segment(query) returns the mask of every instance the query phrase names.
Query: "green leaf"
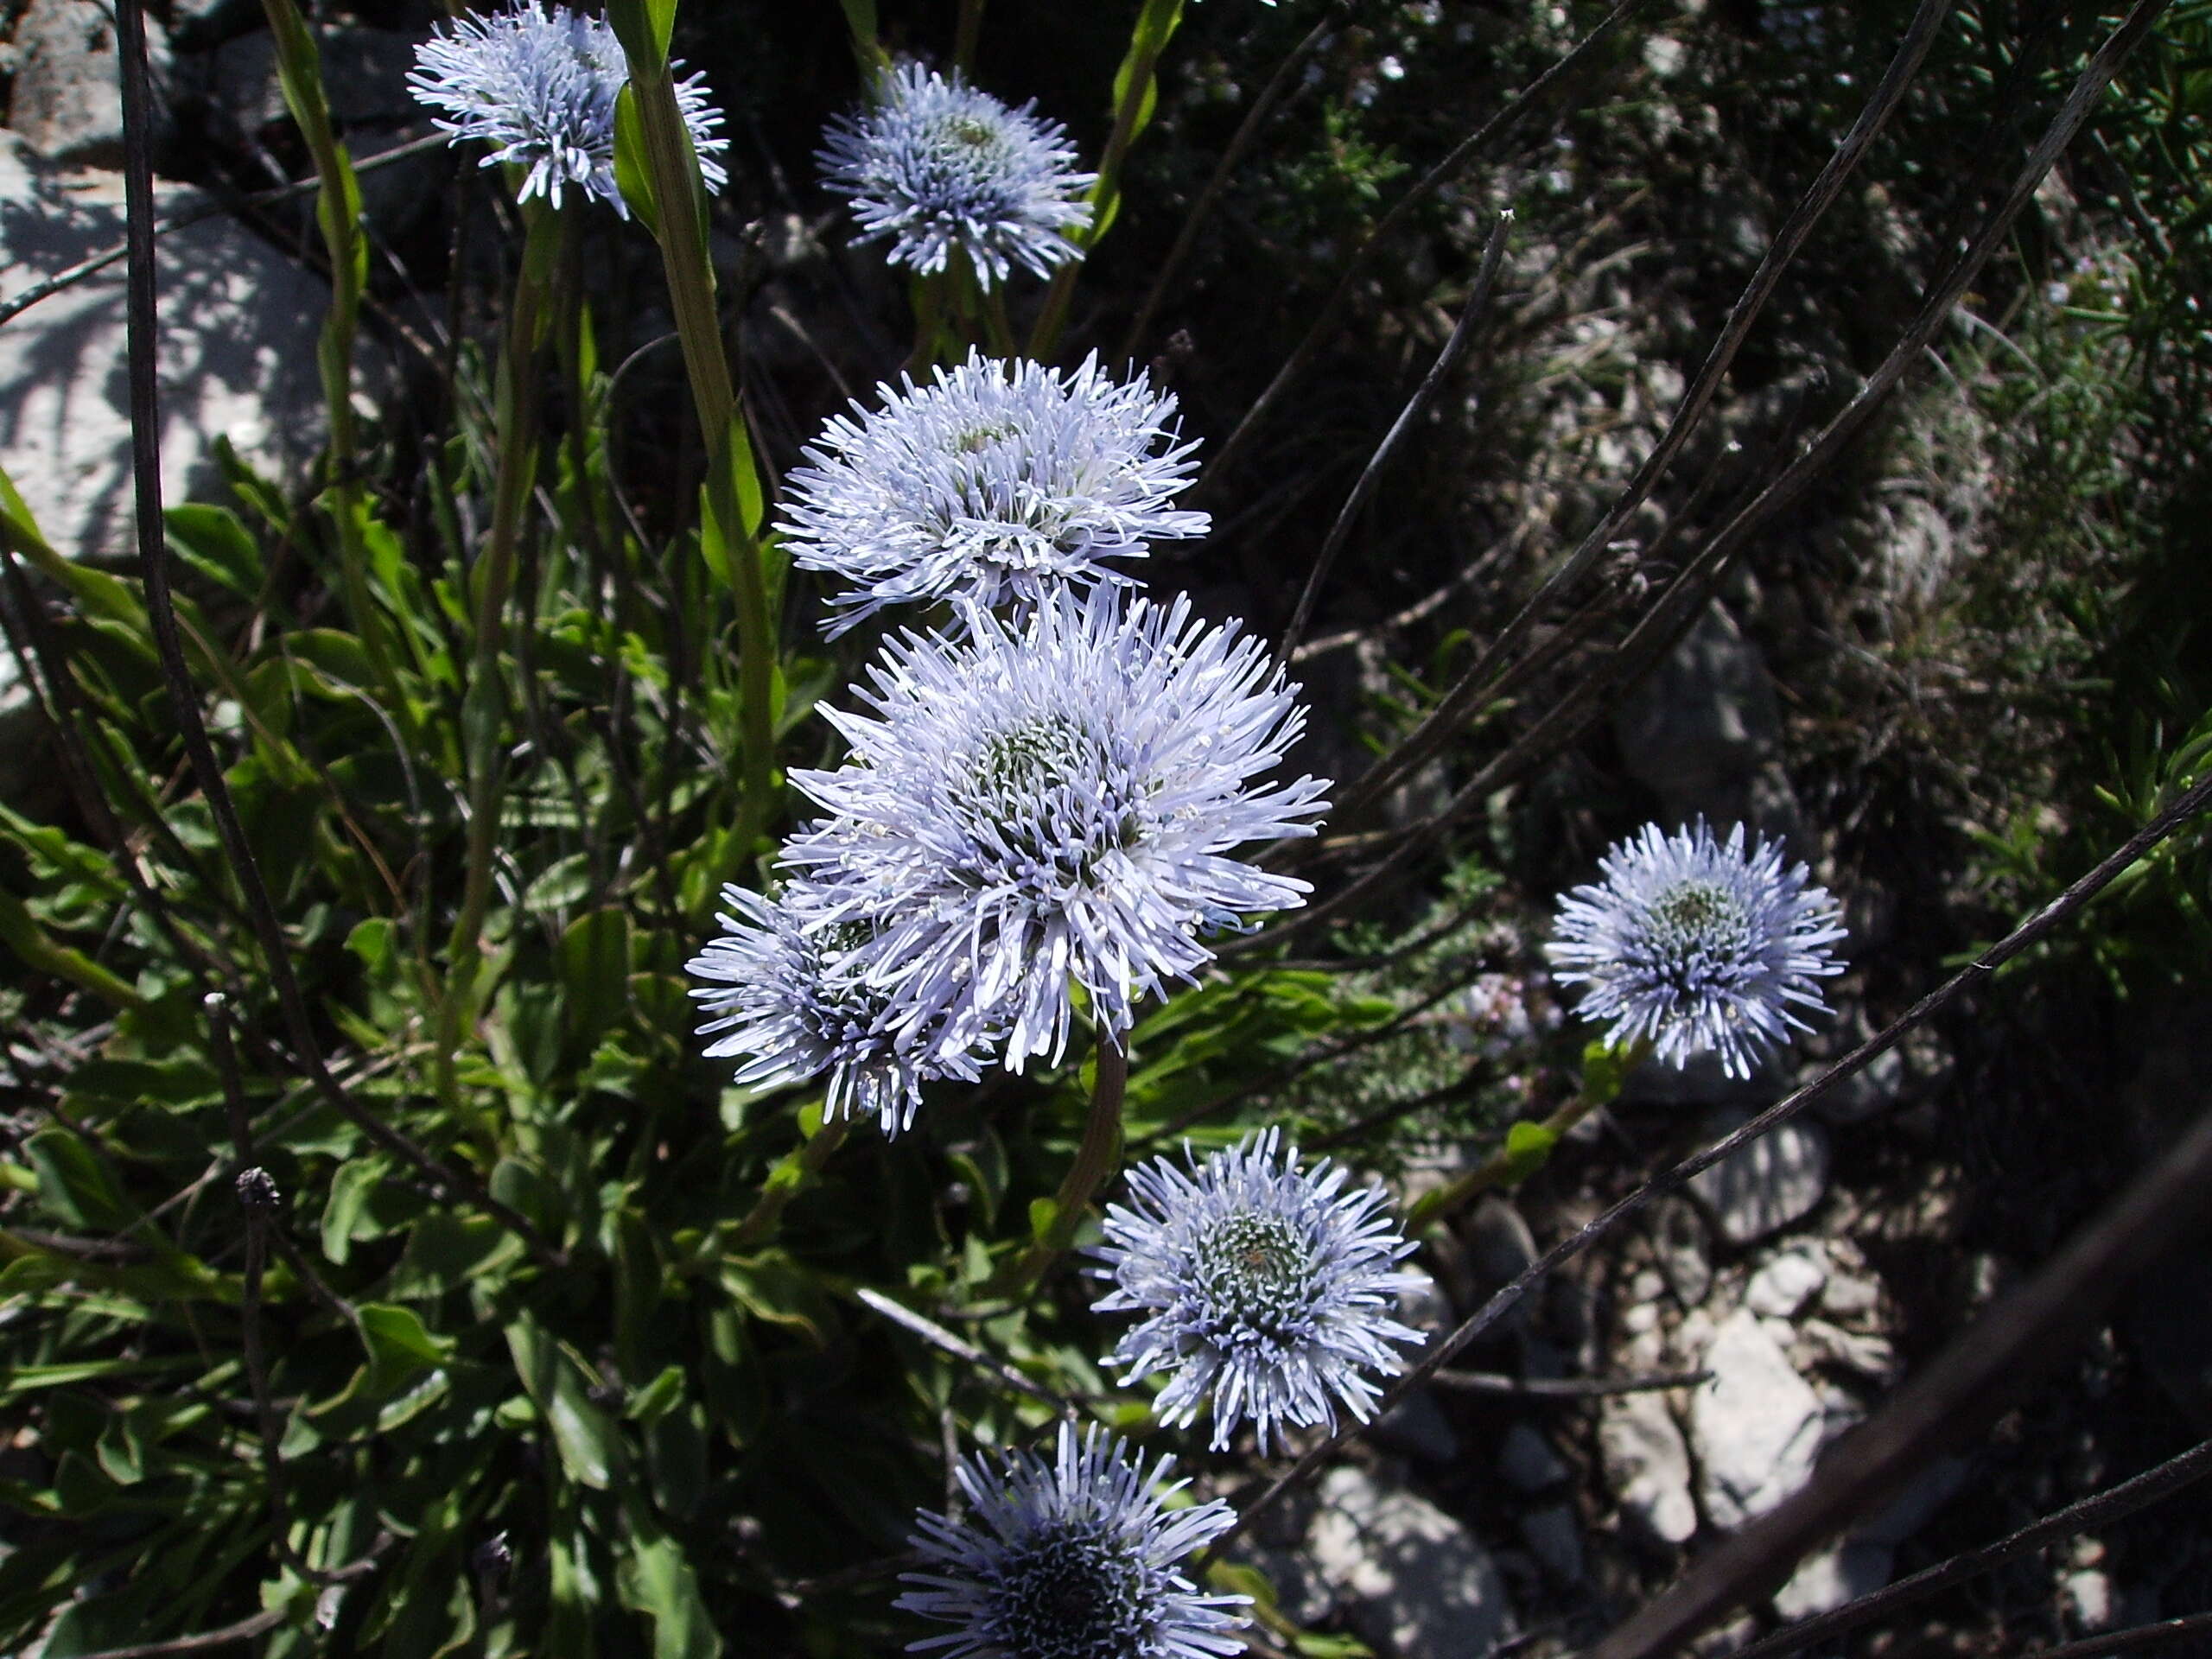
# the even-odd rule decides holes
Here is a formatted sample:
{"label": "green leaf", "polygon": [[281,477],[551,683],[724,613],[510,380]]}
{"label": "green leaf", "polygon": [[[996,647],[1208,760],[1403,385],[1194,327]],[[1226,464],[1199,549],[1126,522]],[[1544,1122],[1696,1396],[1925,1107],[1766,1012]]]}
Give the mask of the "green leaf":
{"label": "green leaf", "polygon": [[162,515],[168,539],[177,554],[210,579],[249,600],[257,599],[264,583],[264,569],[258,543],[236,515],[225,507],[199,503],[188,503],[168,508]]}
{"label": "green leaf", "polygon": [[717,1659],[724,1649],[699,1591],[696,1575],[679,1544],[663,1532],[645,1505],[633,1496],[623,1505],[629,1543],[617,1571],[617,1591],[623,1605],[653,1620],[653,1659]]}
{"label": "green leaf", "polygon": [[506,1319],[505,1334],[518,1377],[550,1429],[564,1469],[579,1484],[602,1491],[613,1487],[617,1474],[626,1467],[626,1448],[613,1420],[588,1396],[597,1379],[578,1355],[550,1336],[528,1313],[518,1313]]}
{"label": "green leaf", "polygon": [[384,1159],[373,1156],[348,1161],[340,1166],[331,1180],[321,1225],[322,1252],[331,1263],[342,1266],[349,1257],[351,1243],[360,1235],[359,1225],[369,1200],[389,1173]]}
{"label": "green leaf", "polygon": [[391,1304],[364,1304],[358,1308],[360,1334],[370,1361],[389,1379],[396,1382],[417,1370],[445,1364],[451,1359],[453,1339],[431,1334],[413,1310]]}
{"label": "green leaf", "polygon": [[1512,1123],[1508,1132],[1501,1179],[1504,1185],[1515,1185],[1529,1178],[1547,1163],[1560,1136],[1541,1122],[1526,1120]]}
{"label": "green leaf", "polygon": [[62,1128],[47,1128],[31,1136],[23,1147],[39,1174],[41,1198],[47,1208],[74,1226],[110,1233],[124,1231],[136,1223],[140,1212],[119,1190],[103,1160],[74,1133]]}
{"label": "green leaf", "polygon": [[1586,1044],[1582,1058],[1582,1096],[1597,1106],[1607,1105],[1618,1098],[1630,1072],[1649,1051],[1649,1044],[1631,1044],[1618,1046],[1597,1039]]}
{"label": "green leaf", "polygon": [[607,908],[590,912],[569,925],[562,936],[558,954],[559,971],[564,992],[567,1019],[562,1042],[563,1053],[575,1060],[588,1055],[604,1033],[623,1016],[628,1008],[632,944],[629,918],[624,910]]}
{"label": "green leaf", "polygon": [[0,940],[35,972],[66,980],[121,1009],[138,1007],[142,1000],[134,988],[75,949],[59,944],[39,924],[21,899],[0,888]]}
{"label": "green leaf", "polygon": [[[618,96],[615,109],[613,165],[617,184],[626,204],[651,235],[658,239],[659,216],[642,125],[632,86],[626,82]],[[619,19],[625,7],[619,3],[610,9],[610,16]]]}
{"label": "green leaf", "polygon": [[826,1345],[831,1306],[816,1276],[803,1269],[781,1250],[771,1250],[751,1257],[728,1256],[722,1261],[721,1276],[726,1289],[754,1317],[798,1331],[817,1346]]}
{"label": "green leaf", "polygon": [[355,635],[329,629],[307,629],[290,632],[279,636],[278,648],[311,665],[335,683],[350,690],[364,690],[377,683],[368,650]]}

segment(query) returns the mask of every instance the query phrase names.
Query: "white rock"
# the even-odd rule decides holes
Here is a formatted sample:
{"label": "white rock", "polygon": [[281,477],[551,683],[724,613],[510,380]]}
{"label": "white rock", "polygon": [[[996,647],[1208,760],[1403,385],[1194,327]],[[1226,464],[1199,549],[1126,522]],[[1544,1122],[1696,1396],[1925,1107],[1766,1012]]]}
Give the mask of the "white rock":
{"label": "white rock", "polygon": [[1790,1250],[1774,1257],[1753,1275],[1745,1290],[1745,1306],[1762,1316],[1788,1319],[1795,1317],[1822,1287],[1827,1275],[1824,1266],[1808,1251]]}
{"label": "white rock", "polygon": [[1680,1429],[1661,1395],[1655,1392],[1608,1397],[1601,1406],[1599,1446],[1607,1479],[1624,1512],[1651,1535],[1670,1544],[1682,1544],[1697,1532],[1698,1516],[1691,1487],[1692,1475],[1688,1451]]}
{"label": "white rock", "polygon": [[[321,444],[324,424],[315,346],[329,297],[321,281],[233,222],[219,217],[164,236],[158,245],[162,472],[165,500],[172,504],[218,489],[211,441],[225,435],[251,465],[280,472],[308,459]],[[130,549],[133,521],[124,317],[124,269],[121,264],[46,299],[0,327],[0,460],[48,541],[67,556],[126,554]],[[124,229],[118,175],[58,174],[0,144],[0,297],[13,297],[37,281],[122,241]],[[156,185],[157,210],[168,213],[201,200],[179,186]]]}
{"label": "white rock", "polygon": [[[33,0],[15,25],[13,45],[18,59],[8,105],[8,124],[32,149],[52,160],[96,165],[120,165],[124,153],[118,69],[119,59],[112,9],[97,0]],[[149,76],[158,90],[168,82],[167,34],[158,21],[148,19]]]}
{"label": "white rock", "polygon": [[1740,1310],[1721,1324],[1703,1362],[1713,1375],[1693,1396],[1690,1434],[1698,1455],[1704,1511],[1715,1526],[1727,1531],[1775,1507],[1807,1480],[1821,1442],[1824,1416],[1821,1402],[1751,1313]]}
{"label": "white rock", "polygon": [[2063,1596],[2075,1624],[2085,1632],[2093,1633],[2107,1629],[2113,1624],[2114,1593],[2111,1577],[2101,1569],[2088,1568],[2069,1573],[2062,1582]]}
{"label": "white rock", "polygon": [[[1827,1133],[1820,1123],[1800,1118],[1783,1124],[1692,1179],[1688,1190],[1707,1206],[1721,1234],[1736,1245],[1750,1244],[1800,1220],[1817,1206],[1827,1192],[1830,1161]],[[1708,1144],[1747,1121],[1747,1114],[1725,1110],[1708,1118],[1700,1133]]]}
{"label": "white rock", "polygon": [[1900,1370],[1894,1346],[1886,1337],[1872,1333],[1853,1333],[1821,1319],[1808,1319],[1796,1328],[1796,1339],[1803,1363],[1836,1366],[1885,1384],[1894,1381]]}
{"label": "white rock", "polygon": [[1821,1293],[1820,1305],[1823,1312],[1835,1318],[1858,1318],[1872,1313],[1878,1305],[1881,1291],[1878,1280],[1831,1271]]}
{"label": "white rock", "polygon": [[1887,1586],[1894,1567],[1894,1551],[1888,1546],[1855,1538],[1825,1548],[1803,1560],[1784,1586],[1771,1598],[1776,1612],[1784,1620],[1794,1621],[1821,1614]]}
{"label": "white rock", "polygon": [[1481,1659],[1505,1636],[1510,1618],[1503,1583],[1491,1558],[1459,1522],[1411,1491],[1384,1484],[1363,1468],[1347,1466],[1331,1471],[1319,1487],[1320,1505],[1306,1541],[1311,1560],[1320,1577],[1351,1608],[1351,1622],[1363,1639],[1393,1659]]}

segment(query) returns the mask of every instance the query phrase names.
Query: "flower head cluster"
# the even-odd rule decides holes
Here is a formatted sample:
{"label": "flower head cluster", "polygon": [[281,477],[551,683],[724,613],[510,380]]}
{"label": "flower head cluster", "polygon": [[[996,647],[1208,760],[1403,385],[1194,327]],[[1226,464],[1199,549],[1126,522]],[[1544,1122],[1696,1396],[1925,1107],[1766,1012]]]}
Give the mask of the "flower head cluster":
{"label": "flower head cluster", "polygon": [[842,921],[808,932],[823,909],[823,895],[804,882],[792,884],[776,901],[732,886],[723,889],[731,910],[721,914],[722,933],[687,965],[690,974],[714,983],[691,992],[715,1017],[701,1028],[702,1036],[725,1033],[704,1051],[709,1057],[744,1057],[734,1079],[741,1086],[774,1087],[829,1073],[825,1116],[876,1116],[887,1135],[911,1126],[924,1082],[941,1076],[975,1080],[982,1044],[925,1046],[912,1031],[894,1030],[887,999],[856,970],[858,949],[874,931],[867,922]]}
{"label": "flower head cluster", "polygon": [[1106,586],[1052,595],[1018,626],[974,611],[964,640],[908,633],[893,639],[857,695],[874,714],[828,713],[852,748],[841,769],[794,772],[791,781],[834,817],[787,844],[783,856],[827,892],[826,921],[867,919],[880,930],[859,952],[869,983],[893,996],[904,1032],[941,1050],[1002,1030],[1008,1066],[1063,1052],[1071,1018],[1071,979],[1085,990],[1102,1030],[1127,1030],[1135,1002],[1212,959],[1202,935],[1301,903],[1308,885],[1226,856],[1246,842],[1311,833],[1325,784],[1309,777],[1280,786],[1255,785],[1301,732],[1304,714],[1260,643],[1193,619],[1187,598],[1164,607]]}
{"label": "flower head cluster", "polygon": [[[626,59],[609,22],[537,0],[512,0],[505,11],[464,16],[416,48],[416,67],[407,78],[416,100],[447,115],[434,124],[457,140],[482,140],[495,147],[481,165],[511,162],[528,169],[518,196],[543,195],[556,208],[571,186],[628,215],[613,168],[615,105],[628,74]],[[709,188],[719,189],[727,176],[717,158],[728,143],[715,134],[722,119],[696,74],[677,81],[677,101]]]}
{"label": "flower head cluster", "polygon": [[927,385],[881,386],[882,409],[833,417],[791,480],[789,546],[799,568],[836,573],[851,586],[833,597],[832,637],[887,605],[960,599],[982,608],[1036,606],[1062,588],[1122,580],[1104,561],[1144,556],[1149,541],[1204,535],[1208,516],[1169,506],[1195,470],[1194,443],[1179,440],[1173,395],[1154,392],[1143,374],[1118,385],[1091,359],[1065,374],[1028,361],[1002,362],[974,353],[961,365],[938,368]]}
{"label": "flower head cluster", "polygon": [[1164,1423],[1189,1423],[1211,1395],[1215,1449],[1225,1448],[1240,1421],[1252,1420],[1263,1452],[1285,1425],[1334,1424],[1337,1402],[1366,1421],[1379,1394],[1366,1373],[1397,1374],[1404,1362],[1389,1344],[1421,1342],[1422,1335],[1390,1317],[1398,1294],[1426,1281],[1397,1266],[1414,1248],[1397,1232],[1379,1187],[1346,1189],[1347,1172],[1324,1160],[1306,1170],[1269,1128],[1234,1150],[1215,1154],[1186,1172],[1164,1158],[1130,1172],[1131,1204],[1109,1207],[1096,1274],[1115,1284],[1096,1311],[1140,1310],[1147,1315],[1125,1335],[1109,1363],[1126,1369],[1125,1383],[1163,1370],[1171,1376],[1155,1406]]}
{"label": "flower head cluster", "polygon": [[1545,950],[1561,983],[1586,986],[1577,1011],[1586,1020],[1611,1020],[1609,1041],[1649,1040],[1660,1057],[1679,1066],[1696,1053],[1716,1052],[1730,1076],[1745,1077],[1769,1050],[1786,1040],[1788,1028],[1808,1029],[1791,1007],[1826,1009],[1814,981],[1843,971],[1826,947],[1844,938],[1838,906],[1824,888],[1808,885],[1805,865],[1783,869],[1782,845],[1760,838],[1747,854],[1741,824],[1719,845],[1701,818],[1694,829],[1665,836],[1655,824],[1611,849],[1600,863],[1604,881],[1575,888],[1560,904],[1554,939]]}
{"label": "flower head cluster", "polygon": [[1091,213],[1084,197],[1096,175],[1075,171],[1076,154],[1061,126],[1033,115],[1033,102],[1016,110],[969,86],[957,72],[950,79],[910,61],[883,75],[873,105],[830,124],[818,159],[829,188],[849,198],[864,240],[891,238],[890,260],[925,274],[944,270],[955,250],[963,251],[986,290],[1018,264],[1039,276],[1081,254],[1066,232],[1089,226]]}
{"label": "flower head cluster", "polygon": [[979,1457],[963,1459],[955,1477],[972,1510],[964,1521],[923,1511],[912,1542],[929,1569],[900,1575],[916,1587],[899,1596],[899,1607],[957,1627],[952,1632],[911,1643],[912,1650],[942,1647],[952,1659],[1217,1659],[1242,1653],[1244,1597],[1203,1595],[1174,1564],[1233,1524],[1234,1512],[1218,1500],[1170,1512],[1154,1484],[1173,1467],[1171,1457],[1148,1470],[1116,1437],[1062,1423],[1053,1458],[1014,1452],[995,1468]]}

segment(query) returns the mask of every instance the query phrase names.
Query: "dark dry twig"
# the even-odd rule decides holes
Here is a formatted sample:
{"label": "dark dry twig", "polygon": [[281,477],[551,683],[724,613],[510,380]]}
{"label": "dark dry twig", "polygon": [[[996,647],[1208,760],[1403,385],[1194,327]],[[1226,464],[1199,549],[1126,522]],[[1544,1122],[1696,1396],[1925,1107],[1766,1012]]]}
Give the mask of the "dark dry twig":
{"label": "dark dry twig", "polygon": [[925,1341],[995,1377],[1014,1389],[1051,1406],[1057,1413],[1071,1421],[1080,1415],[1076,1403],[1037,1382],[1010,1364],[989,1354],[927,1318],[874,1290],[862,1287],[853,1293],[863,1304]]}
{"label": "dark dry twig", "polygon": [[1950,1586],[2051,1543],[2117,1521],[2212,1474],[2212,1440],[2209,1440],[2131,1479],[2048,1515],[1993,1543],[1961,1553],[1888,1586],[1770,1636],[1738,1651],[1735,1659],[1777,1659],[1817,1642],[1853,1630]]}
{"label": "dark dry twig", "polygon": [[1491,1395],[1546,1399],[1575,1399],[1616,1396],[1699,1385],[1709,1380],[1713,1373],[1704,1370],[1633,1376],[1526,1379],[1497,1373],[1455,1371],[1440,1369],[1429,1379],[1433,1384],[1457,1391]]}
{"label": "dark dry twig", "polygon": [[2080,1640],[2042,1653],[2037,1659],[2105,1659],[2106,1656],[2147,1650],[2199,1635],[2212,1634],[2212,1611],[2170,1619]]}
{"label": "dark dry twig", "polygon": [[1276,942],[1354,910],[1407,874],[1444,830],[1479,807],[1518,771],[1572,741],[1604,705],[1610,692],[1638,678],[1675,640],[1715,589],[1729,560],[1759,528],[1794,502],[1860,435],[1950,315],[2094,106],[2117,68],[2170,0],[2142,0],[2089,62],[2002,202],[1989,213],[1950,269],[1932,287],[1902,336],[1863,388],[1786,468],[1712,536],[1661,594],[1610,657],[1423,823],[1403,836],[1389,855],[1330,898],[1266,929],[1224,943],[1220,955]]}
{"label": "dark dry twig", "polygon": [[1278,660],[1288,660],[1305,633],[1322,587],[1361,512],[1378,486],[1384,468],[1415,424],[1426,415],[1471,341],[1473,326],[1486,310],[1513,213],[1509,210],[1499,214],[1486,241],[1476,280],[1460,317],[1435,361],[1370,457],[1319,550],[1291,618],[1275,649]]}

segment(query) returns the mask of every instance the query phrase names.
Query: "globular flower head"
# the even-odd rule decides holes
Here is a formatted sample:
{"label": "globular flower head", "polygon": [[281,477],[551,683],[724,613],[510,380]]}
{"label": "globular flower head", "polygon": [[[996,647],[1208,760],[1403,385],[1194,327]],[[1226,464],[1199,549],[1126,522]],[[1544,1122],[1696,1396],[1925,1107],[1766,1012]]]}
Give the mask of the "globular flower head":
{"label": "globular flower head", "polygon": [[[537,0],[512,0],[505,11],[464,15],[416,48],[416,67],[407,78],[416,100],[447,115],[434,124],[457,140],[482,140],[495,147],[482,165],[513,162],[528,169],[518,196],[543,195],[557,209],[570,186],[628,216],[613,168],[615,101],[628,76],[626,59],[609,22]],[[711,105],[698,76],[677,80],[677,100],[709,188],[720,189],[727,176],[717,158],[728,142],[715,134],[723,118]]]}
{"label": "globular flower head", "polygon": [[1243,1652],[1244,1597],[1203,1595],[1174,1564],[1233,1524],[1235,1514],[1219,1499],[1170,1512],[1154,1484],[1173,1467],[1171,1456],[1148,1469],[1116,1439],[1093,1427],[1081,1434],[1064,1421],[1052,1459],[1017,1452],[994,1466],[978,1456],[962,1460],[955,1477],[971,1509],[965,1520],[922,1511],[911,1542],[930,1570],[902,1573],[902,1581],[918,1586],[898,1598],[899,1607],[957,1627],[949,1633],[912,1643],[910,1651],[942,1647],[952,1659],[1221,1659]]}
{"label": "globular flower head", "polygon": [[1089,226],[1091,214],[1084,196],[1096,175],[1074,170],[1077,156],[1060,124],[1035,117],[1033,101],[1015,110],[970,86],[957,73],[949,78],[910,61],[883,74],[872,105],[831,123],[817,158],[829,188],[849,198],[864,240],[891,239],[890,260],[925,274],[944,271],[956,250],[964,252],[983,289],[1006,277],[1017,264],[1040,276],[1081,254],[1065,232]]}
{"label": "globular flower head", "polygon": [[1824,888],[1808,885],[1806,865],[1783,869],[1782,845],[1760,837],[1747,854],[1744,826],[1737,824],[1723,846],[1700,818],[1694,829],[1664,836],[1655,824],[1611,849],[1600,862],[1604,880],[1576,888],[1560,903],[1554,940],[1545,949],[1560,983],[1586,986],[1577,1011],[1585,1020],[1613,1022],[1606,1036],[1611,1043],[1649,1040],[1658,1056],[1679,1066],[1697,1053],[1715,1052],[1730,1076],[1746,1077],[1766,1052],[1787,1039],[1787,1028],[1807,1029],[1792,1007],[1826,1008],[1814,981],[1843,971],[1826,947],[1844,938],[1838,906]]}
{"label": "globular flower head", "polygon": [[1109,1206],[1103,1224],[1108,1243],[1091,1250],[1106,1265],[1090,1270],[1115,1287],[1093,1306],[1099,1311],[1138,1310],[1147,1315],[1125,1335],[1108,1363],[1125,1369],[1125,1383],[1162,1371],[1170,1376],[1154,1407],[1164,1423],[1190,1423],[1211,1397],[1215,1449],[1227,1446],[1239,1421],[1251,1420],[1263,1452],[1286,1425],[1335,1424],[1338,1402],[1366,1421],[1380,1393],[1368,1374],[1396,1375],[1404,1363],[1390,1343],[1421,1343],[1422,1335],[1390,1317],[1400,1294],[1426,1283],[1423,1274],[1398,1268],[1414,1247],[1400,1234],[1379,1186],[1347,1188],[1347,1172],[1325,1160],[1301,1170],[1295,1147],[1281,1150],[1278,1131],[1271,1129],[1183,1170],[1165,1157],[1130,1171],[1130,1205]]}
{"label": "globular flower head", "polygon": [[983,609],[1034,605],[1060,588],[1124,580],[1104,562],[1144,556],[1150,541],[1205,535],[1208,516],[1169,506],[1195,470],[1194,443],[1179,442],[1172,394],[1153,392],[1144,374],[1118,385],[1091,358],[1065,374],[1029,361],[1001,362],[973,353],[962,365],[938,368],[927,385],[881,386],[882,409],[833,417],[791,480],[789,546],[798,567],[835,573],[852,586],[833,597],[832,637],[887,605],[960,599]]}
{"label": "globular flower head", "polygon": [[944,1076],[975,1081],[985,1043],[925,1042],[913,1032],[893,1029],[886,997],[857,973],[858,948],[878,931],[864,918],[823,922],[829,898],[800,882],[773,900],[733,886],[724,887],[723,932],[687,965],[692,976],[715,982],[691,993],[715,1018],[701,1027],[701,1035],[723,1033],[704,1051],[711,1058],[741,1057],[734,1081],[741,1085],[767,1087],[794,1084],[828,1072],[827,1119],[874,1114],[887,1135],[912,1125],[924,1082]]}
{"label": "globular flower head", "polygon": [[1048,597],[1020,626],[971,612],[964,639],[906,633],[892,640],[857,693],[875,715],[829,712],[852,747],[849,762],[836,771],[793,772],[793,784],[835,816],[828,825],[787,842],[784,860],[849,896],[846,911],[885,918],[882,933],[864,949],[870,982],[891,993],[913,1027],[961,1034],[982,1027],[1006,1033],[1007,1065],[1064,1049],[1071,1015],[1071,980],[1084,988],[1103,1030],[1127,1030],[1135,1002],[1212,959],[1202,935],[1301,903],[1308,884],[1256,868],[1226,855],[1249,841],[1310,834],[1325,784],[1310,777],[1274,787],[1258,784],[1303,729],[1294,691],[1257,642],[1194,620],[1185,597],[1165,608],[1103,586]]}

